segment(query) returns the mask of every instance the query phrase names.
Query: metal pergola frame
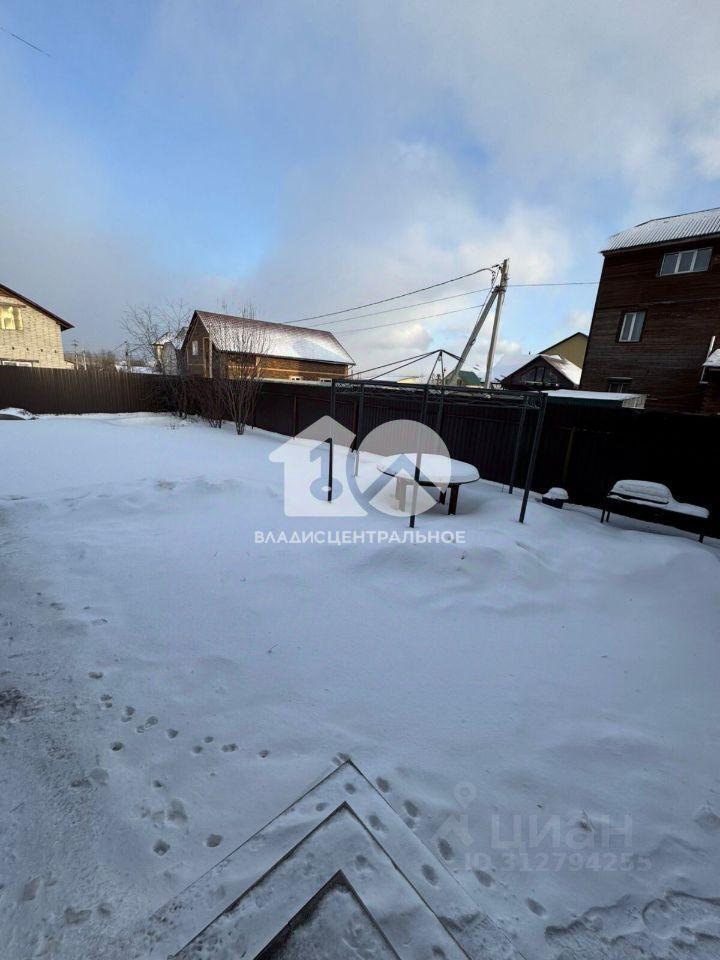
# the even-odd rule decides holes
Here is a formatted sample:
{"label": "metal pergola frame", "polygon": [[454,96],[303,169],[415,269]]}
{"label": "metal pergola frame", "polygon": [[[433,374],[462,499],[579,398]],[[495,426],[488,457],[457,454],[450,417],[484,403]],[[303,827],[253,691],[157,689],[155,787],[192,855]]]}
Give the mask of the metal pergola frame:
{"label": "metal pergola frame", "polygon": [[[416,398],[420,400],[420,428],[426,425],[429,403],[437,401],[438,409],[434,429],[441,437],[442,415],[445,400],[451,398],[455,406],[494,408],[514,408],[519,410],[508,493],[513,495],[521,447],[526,430],[528,409],[537,411],[518,522],[524,523],[529,495],[534,475],[548,396],[540,391],[513,391],[452,386],[441,383],[412,384],[388,381],[339,378],[332,380],[330,395],[331,434],[328,439],[329,447],[327,500],[331,503],[333,495],[334,437],[332,433],[335,421],[337,398],[357,399],[357,422],[355,432],[355,476],[358,472],[359,450],[363,438],[364,404],[366,396],[379,396],[406,400]],[[415,511],[422,454],[422,450],[417,450],[410,527],[415,527]]]}

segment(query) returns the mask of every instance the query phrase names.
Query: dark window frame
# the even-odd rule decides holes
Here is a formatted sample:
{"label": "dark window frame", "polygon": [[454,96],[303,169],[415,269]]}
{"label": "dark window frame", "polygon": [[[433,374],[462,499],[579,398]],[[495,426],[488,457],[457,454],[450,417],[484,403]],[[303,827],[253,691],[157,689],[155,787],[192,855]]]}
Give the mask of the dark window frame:
{"label": "dark window frame", "polygon": [[[645,332],[647,317],[647,312],[642,309],[630,309],[621,311],[620,319],[617,327],[616,336],[616,342],[622,344],[636,344],[641,342]],[[638,339],[622,339],[621,336],[625,322],[625,318],[631,314],[637,316],[638,314],[642,315],[642,319],[640,327],[640,333]]]}
{"label": "dark window frame", "polygon": [[[622,393],[626,392],[632,382],[632,378],[622,377],[610,377],[607,381],[607,392],[612,393]],[[610,386],[613,384],[618,384],[623,386],[619,389],[614,389]]]}

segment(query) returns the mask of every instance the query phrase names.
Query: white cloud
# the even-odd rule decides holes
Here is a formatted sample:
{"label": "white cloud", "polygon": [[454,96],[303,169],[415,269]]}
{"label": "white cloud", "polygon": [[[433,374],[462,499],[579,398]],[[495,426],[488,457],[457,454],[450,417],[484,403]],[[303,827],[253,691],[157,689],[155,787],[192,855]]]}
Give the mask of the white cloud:
{"label": "white cloud", "polygon": [[[256,267],[230,274],[215,224],[208,224],[206,262],[223,262],[212,275],[177,262],[159,221],[150,235],[133,220],[133,194],[107,168],[102,148],[82,127],[58,123],[24,92],[22,77],[4,73],[3,125],[22,141],[22,151],[6,150],[0,160],[0,197],[6,226],[0,238],[3,279],[68,316],[88,345],[112,345],[122,338],[117,322],[125,304],[178,298],[205,305],[253,301],[266,319],[286,320],[390,295],[510,257],[511,284],[593,278],[605,230],[678,209],[694,171],[701,183],[720,178],[718,127],[720,19],[712,2],[610,4],[524,1],[501,13],[471,1],[340,5],[331,0],[299,0],[294,4],[212,4],[199,16],[196,2],[168,0],[145,14],[141,66],[124,79],[139,108],[151,99],[163,135],[163,116],[183,119],[181,139],[169,139],[165,163],[180,153],[202,118],[212,117],[220,134],[206,149],[247,152],[276,192],[280,211]],[[400,320],[400,313],[331,326],[362,366],[441,346],[459,353],[476,317],[474,311],[441,317],[439,313],[481,300],[478,295],[410,310],[412,323],[347,335],[342,331]],[[589,307],[522,297],[511,289],[503,317],[502,363],[588,322]],[[200,163],[174,203],[181,214],[187,193],[203,196],[208,174]],[[227,165],[227,221],[245,216]],[[418,299],[487,286],[485,274],[457,286]],[[488,329],[481,336],[469,360],[484,366]]]}

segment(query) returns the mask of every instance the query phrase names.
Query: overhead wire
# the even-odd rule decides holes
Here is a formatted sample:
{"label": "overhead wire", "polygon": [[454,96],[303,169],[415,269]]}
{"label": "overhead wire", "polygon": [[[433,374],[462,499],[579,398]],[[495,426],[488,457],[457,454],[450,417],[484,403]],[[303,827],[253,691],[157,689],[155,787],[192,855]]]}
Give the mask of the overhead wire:
{"label": "overhead wire", "polygon": [[301,323],[352,312],[392,301],[424,292],[477,275],[483,272],[495,273],[498,268],[496,264],[492,266],[482,267],[468,273],[409,291],[403,293],[341,309],[296,319],[293,323]]}

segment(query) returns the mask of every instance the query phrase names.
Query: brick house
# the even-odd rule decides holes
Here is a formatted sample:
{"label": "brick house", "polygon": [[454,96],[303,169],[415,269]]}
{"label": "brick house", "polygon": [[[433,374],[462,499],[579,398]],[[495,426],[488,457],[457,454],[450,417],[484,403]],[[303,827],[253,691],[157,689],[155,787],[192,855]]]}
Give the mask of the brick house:
{"label": "brick house", "polygon": [[0,284],[0,365],[5,365],[56,368],[69,368],[73,365],[65,361],[61,336],[62,332],[72,328],[71,324],[28,298]]}
{"label": "brick house", "polygon": [[324,381],[347,376],[354,361],[332,334],[326,331],[196,310],[191,319],[180,350],[182,364],[187,374],[211,377],[221,371],[229,377],[237,376],[248,355],[254,356],[254,361],[260,368],[262,379]]}
{"label": "brick house", "polygon": [[720,412],[720,386],[716,367],[707,360],[720,345],[720,208],[648,221],[612,236],[603,252],[604,262],[594,310],[581,384],[581,390],[630,392],[647,395],[647,407],[696,412]]}

